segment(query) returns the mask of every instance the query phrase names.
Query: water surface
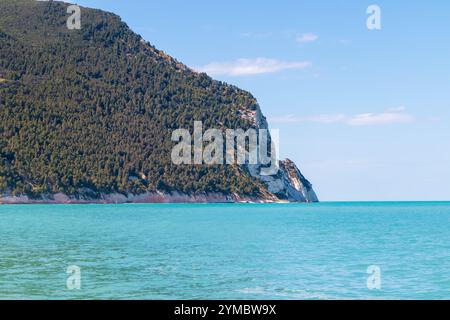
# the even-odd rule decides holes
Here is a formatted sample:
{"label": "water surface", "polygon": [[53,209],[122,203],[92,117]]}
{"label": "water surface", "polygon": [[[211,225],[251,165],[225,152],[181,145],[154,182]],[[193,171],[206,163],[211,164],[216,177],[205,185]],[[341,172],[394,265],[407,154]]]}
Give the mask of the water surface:
{"label": "water surface", "polygon": [[[200,205],[155,204],[141,205],[34,205],[0,206],[0,299],[341,299],[450,299],[450,203],[347,203],[244,205],[234,204]],[[81,290],[67,290],[67,267],[74,265],[81,267]],[[367,286],[368,266],[378,266],[381,270],[381,290],[369,290]]]}

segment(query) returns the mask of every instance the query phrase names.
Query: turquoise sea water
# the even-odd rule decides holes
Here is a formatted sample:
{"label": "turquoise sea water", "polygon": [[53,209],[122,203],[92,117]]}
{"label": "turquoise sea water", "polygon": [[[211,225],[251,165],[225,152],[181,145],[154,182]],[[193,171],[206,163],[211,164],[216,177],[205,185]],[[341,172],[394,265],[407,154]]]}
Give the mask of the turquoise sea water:
{"label": "turquoise sea water", "polygon": [[[320,204],[228,205],[62,205],[0,206],[0,299],[340,299],[450,299],[450,203],[324,203]],[[81,290],[67,290],[67,267],[74,265],[81,269]],[[367,286],[368,266],[378,266],[381,271],[381,290],[369,290]]]}

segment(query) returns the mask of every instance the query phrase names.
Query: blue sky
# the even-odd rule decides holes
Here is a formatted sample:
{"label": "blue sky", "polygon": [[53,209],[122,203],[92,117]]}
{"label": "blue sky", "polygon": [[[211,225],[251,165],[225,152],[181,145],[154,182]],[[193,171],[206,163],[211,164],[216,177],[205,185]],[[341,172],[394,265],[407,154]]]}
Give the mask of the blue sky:
{"label": "blue sky", "polygon": [[[102,9],[116,13],[134,30],[155,46],[195,69],[205,71],[215,78],[238,86],[251,92],[258,100],[272,127],[280,129],[280,156],[293,159],[313,184],[321,200],[327,201],[416,200],[450,200],[450,1],[365,1],[361,0],[271,1],[210,1],[79,0],[78,4]],[[367,30],[367,6],[377,4],[381,9],[382,30]]]}

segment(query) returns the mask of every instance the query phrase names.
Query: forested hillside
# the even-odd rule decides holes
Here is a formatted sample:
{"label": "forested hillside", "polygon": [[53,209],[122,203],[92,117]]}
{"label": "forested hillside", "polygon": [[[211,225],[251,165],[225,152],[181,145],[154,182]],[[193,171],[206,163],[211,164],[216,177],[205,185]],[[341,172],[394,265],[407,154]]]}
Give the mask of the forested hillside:
{"label": "forested hillside", "polygon": [[67,4],[56,2],[40,2],[32,0],[0,0],[0,191],[16,194],[38,195],[61,192],[73,195],[84,192],[105,193],[139,193],[151,190],[177,190],[188,193],[209,191],[257,195],[262,185],[239,166],[176,166],[171,164],[170,151],[174,144],[170,139],[172,130],[178,128],[191,128],[194,120],[202,120],[207,127],[246,128],[250,124],[243,120],[238,110],[244,108],[256,109],[256,101],[249,93],[213,80],[205,74],[197,74],[149,44],[129,29],[118,16],[100,11],[82,8],[82,30],[69,30],[66,26]]}
{"label": "forested hillside", "polygon": [[263,177],[243,165],[174,165],[171,159],[171,152],[175,144],[171,139],[174,129],[193,129],[194,121],[202,121],[204,131],[209,128],[232,129],[267,128],[267,124],[254,97],[249,93],[196,72],[154,47],[129,29],[117,15],[82,7],[81,29],[70,30],[67,26],[69,4],[55,1],[13,0],[0,0],[0,202],[27,203],[28,199],[52,198],[55,194],[63,194],[72,199],[98,199],[108,195],[122,195],[127,196],[150,194],[181,194],[185,197],[173,201],[185,201],[186,196],[193,195],[192,201],[197,201],[196,195],[216,194],[215,201],[246,198],[267,200],[318,201],[311,186],[296,167],[289,171],[282,169],[275,177]]}

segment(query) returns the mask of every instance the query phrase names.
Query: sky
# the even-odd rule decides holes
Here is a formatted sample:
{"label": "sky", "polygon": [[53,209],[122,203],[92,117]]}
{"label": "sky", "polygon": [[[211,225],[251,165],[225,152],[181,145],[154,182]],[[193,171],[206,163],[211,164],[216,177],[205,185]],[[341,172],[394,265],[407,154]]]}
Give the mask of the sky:
{"label": "sky", "polygon": [[[272,128],[280,130],[280,154],[295,161],[304,175],[311,181],[321,201],[419,201],[450,200],[450,1],[313,0],[243,1],[177,0],[154,1],[150,0],[79,0],[75,2],[83,6],[103,9],[118,14],[137,33],[149,42],[195,70],[207,72],[211,76],[249,91],[256,97]],[[372,5],[379,6],[381,15],[381,29],[370,30],[366,23],[372,14],[366,11]]]}

